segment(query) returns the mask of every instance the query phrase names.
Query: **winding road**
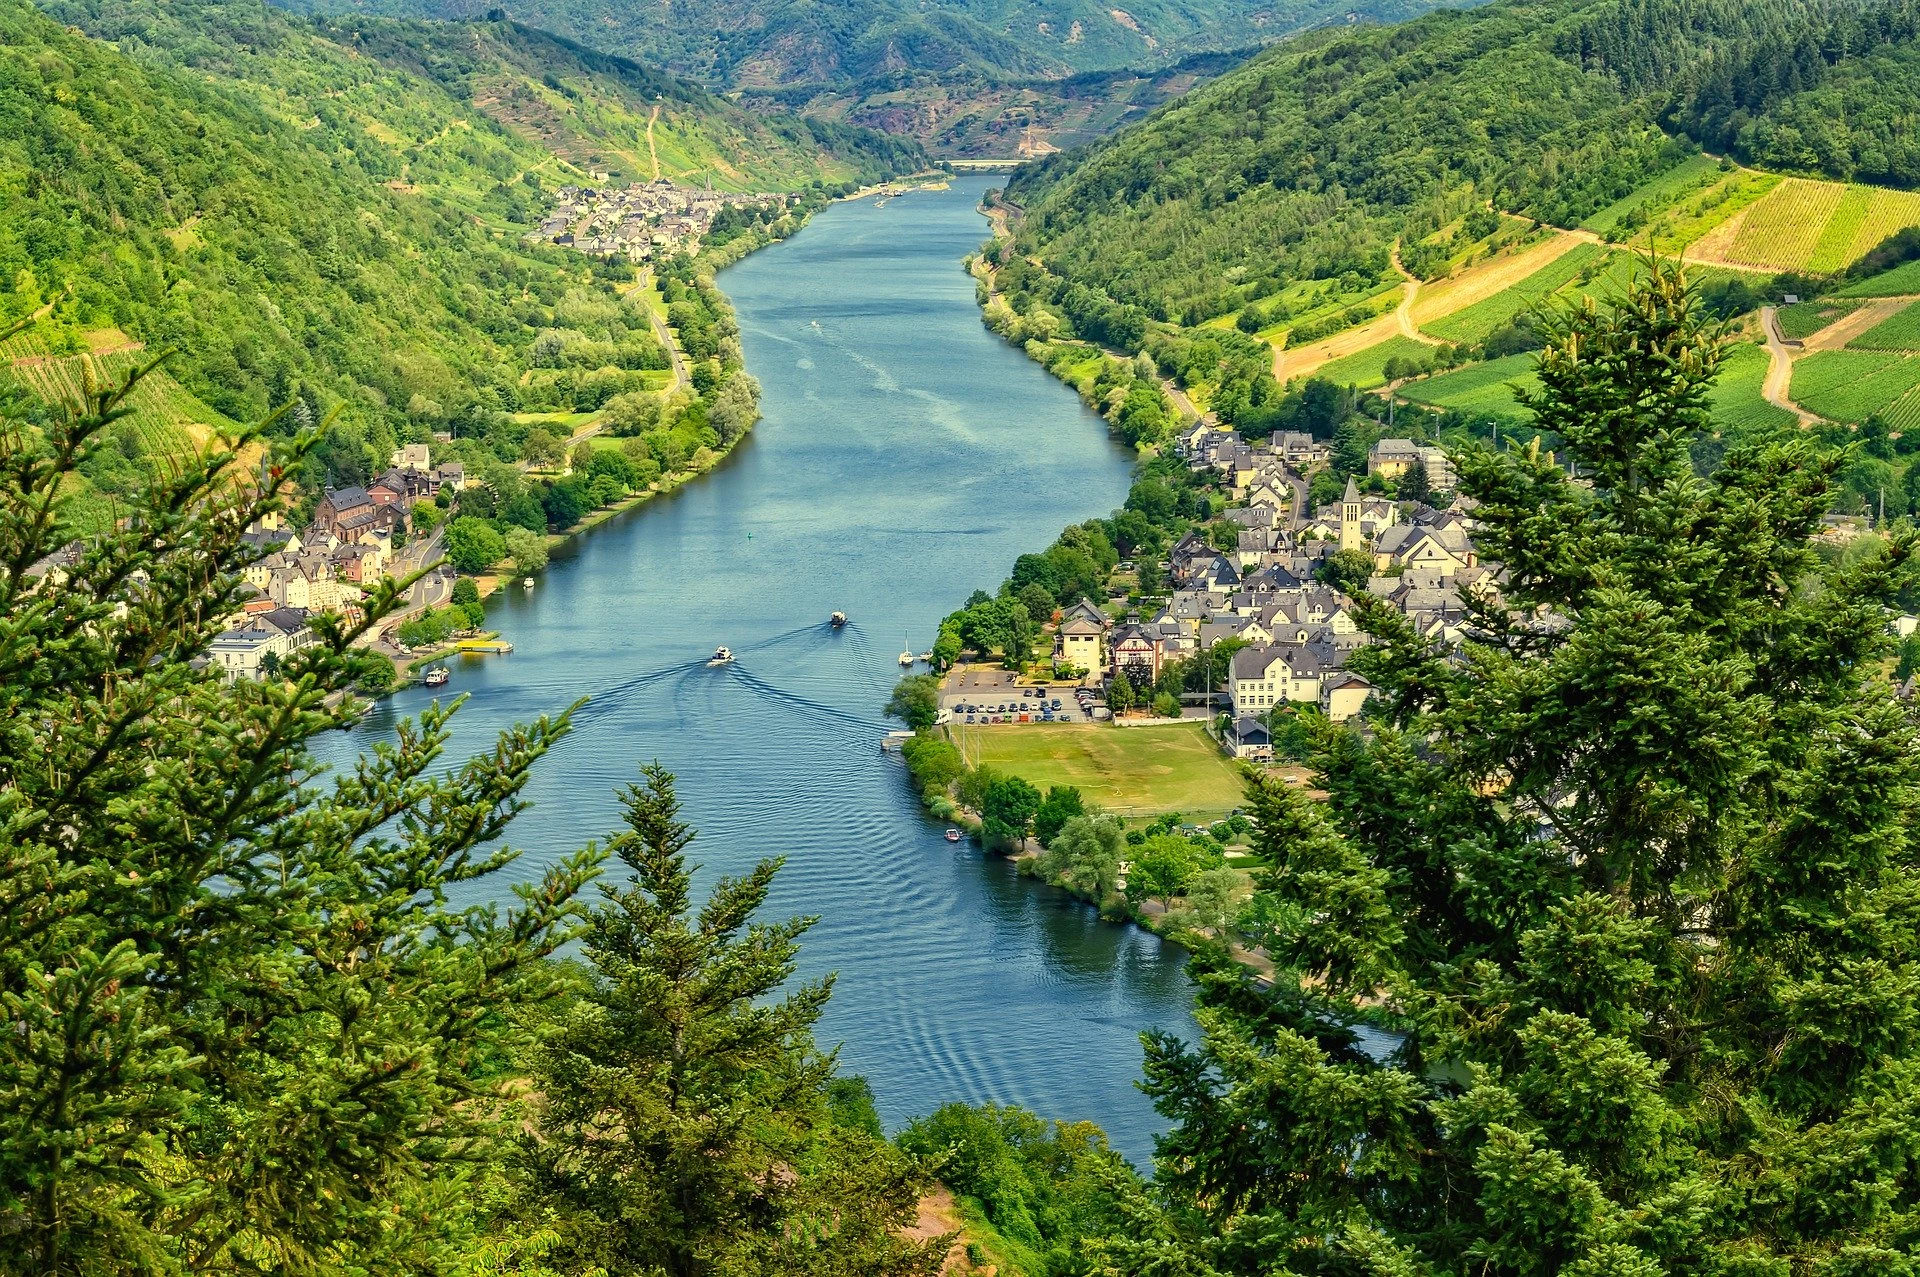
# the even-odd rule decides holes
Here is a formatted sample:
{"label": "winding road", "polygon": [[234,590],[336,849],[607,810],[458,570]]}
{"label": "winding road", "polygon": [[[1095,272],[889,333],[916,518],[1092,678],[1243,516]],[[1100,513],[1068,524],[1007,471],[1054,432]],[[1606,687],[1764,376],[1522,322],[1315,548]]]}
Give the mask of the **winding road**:
{"label": "winding road", "polygon": [[1794,414],[1803,428],[1821,423],[1823,419],[1800,406],[1790,398],[1792,363],[1791,349],[1778,327],[1775,306],[1761,308],[1761,319],[1770,361],[1761,392],[1768,403]]}

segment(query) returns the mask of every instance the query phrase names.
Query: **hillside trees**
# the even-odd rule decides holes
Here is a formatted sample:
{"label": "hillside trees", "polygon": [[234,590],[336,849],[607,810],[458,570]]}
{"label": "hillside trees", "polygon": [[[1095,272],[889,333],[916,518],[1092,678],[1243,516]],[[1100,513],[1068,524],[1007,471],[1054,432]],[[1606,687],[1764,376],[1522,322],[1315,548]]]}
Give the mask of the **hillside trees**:
{"label": "hillside trees", "polygon": [[[1734,446],[1706,479],[1689,464],[1720,345],[1672,268],[1661,263],[1616,306],[1582,308],[1550,324],[1532,409],[1578,459],[1590,492],[1537,451],[1459,451],[1461,488],[1478,499],[1484,553],[1507,568],[1503,599],[1477,606],[1463,660],[1448,660],[1383,608],[1365,609],[1376,643],[1353,662],[1390,695],[1390,721],[1371,738],[1325,726],[1314,734],[1321,803],[1271,778],[1250,785],[1257,851],[1269,861],[1254,910],[1267,950],[1295,974],[1270,998],[1221,973],[1203,978],[1200,1044],[1150,1037],[1146,1086],[1176,1126],[1157,1149],[1161,1203],[1104,1245],[1112,1271],[1598,1273],[1899,1272],[1908,1261],[1907,1205],[1920,1189],[1906,1146],[1920,1100],[1912,1019],[1920,939],[1908,902],[1920,886],[1912,831],[1920,789],[1914,724],[1877,673],[1887,643],[1879,612],[1912,568],[1913,533],[1822,575],[1811,547],[1842,459],[1799,434]],[[1370,1018],[1402,1036],[1367,1048],[1347,1025]]]}
{"label": "hillside trees", "polygon": [[[575,933],[577,892],[600,862],[592,849],[560,857],[507,908],[467,911],[446,904],[447,891],[503,873],[517,854],[495,843],[518,811],[529,770],[568,728],[565,715],[506,731],[494,751],[441,772],[450,708],[431,709],[344,776],[321,776],[306,742],[351,720],[355,706],[329,697],[379,673],[350,641],[395,606],[396,586],[377,586],[357,627],[318,617],[319,642],[285,657],[277,679],[230,684],[192,664],[235,604],[245,525],[282,502],[232,482],[232,449],[202,455],[138,498],[128,530],[84,548],[61,584],[27,571],[68,541],[61,486],[123,404],[126,387],[100,393],[87,412],[32,432],[0,422],[0,997],[11,1029],[0,1037],[1,1271],[23,1273],[397,1269],[441,1252],[445,1240],[426,1202],[486,1145],[506,1008],[537,1005],[560,988],[542,960]],[[272,446],[271,463],[281,474],[312,437]]]}

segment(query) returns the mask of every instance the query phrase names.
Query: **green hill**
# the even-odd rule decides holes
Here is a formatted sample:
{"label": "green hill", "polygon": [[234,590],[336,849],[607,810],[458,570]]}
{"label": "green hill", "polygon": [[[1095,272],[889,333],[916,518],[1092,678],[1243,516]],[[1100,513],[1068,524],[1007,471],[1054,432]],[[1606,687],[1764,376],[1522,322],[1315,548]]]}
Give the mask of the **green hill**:
{"label": "green hill", "polygon": [[[635,154],[657,98],[663,123],[654,130],[664,165],[723,184],[771,188],[860,179],[924,163],[916,147],[860,130],[761,120],[690,85],[508,25],[312,24],[257,4],[61,4],[52,18],[16,0],[0,0],[0,324],[45,310],[26,359],[71,361],[113,330],[120,349],[175,350],[169,381],[142,420],[124,427],[121,450],[135,461],[193,433],[160,431],[152,424],[215,426],[295,403],[294,421],[337,415],[313,479],[354,482],[384,462],[394,442],[440,428],[484,438],[519,413],[587,408],[646,381],[648,365],[665,366],[644,308],[617,297],[612,276],[564,250],[527,247],[521,237],[554,184],[585,179],[585,166]],[[550,93],[549,132],[502,106],[518,87]],[[72,363],[14,369],[10,358],[0,375],[29,389],[80,369]]]}
{"label": "green hill", "polygon": [[[1317,27],[1400,20],[1435,7],[1432,0],[1131,0],[1124,6],[1092,0],[799,0],[681,0],[673,5],[616,3],[612,0],[527,0],[510,10],[521,21],[691,77],[721,90],[803,111],[811,117],[869,125],[915,138],[945,155],[1010,157],[1074,145],[1119,127],[1262,45]],[[489,13],[494,0],[282,0],[298,10],[468,19]]]}
{"label": "green hill", "polygon": [[[1615,224],[1626,214],[1611,207],[1698,151],[1678,130],[1684,123],[1731,144],[1737,156],[1820,176],[1911,182],[1913,138],[1897,121],[1913,95],[1889,92],[1884,103],[1846,115],[1882,74],[1896,90],[1919,65],[1912,3],[1811,12],[1798,5],[1649,0],[1501,0],[1478,10],[1437,13],[1394,27],[1324,33],[1268,51],[1110,140],[1021,171],[1008,194],[1027,209],[1021,244],[1061,273],[1162,318],[1222,314],[1296,279],[1385,274],[1389,246],[1403,231],[1418,239],[1484,203],[1556,225]],[[1841,113],[1817,133],[1793,123],[1828,108]]]}

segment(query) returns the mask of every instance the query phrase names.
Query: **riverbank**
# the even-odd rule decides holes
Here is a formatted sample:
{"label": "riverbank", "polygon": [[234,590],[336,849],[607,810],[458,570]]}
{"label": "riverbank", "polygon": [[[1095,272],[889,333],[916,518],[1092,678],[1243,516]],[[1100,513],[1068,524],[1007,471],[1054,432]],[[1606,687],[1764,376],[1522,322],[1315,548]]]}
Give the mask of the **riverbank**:
{"label": "riverbank", "polygon": [[[901,782],[898,759],[878,747],[889,725],[878,714],[905,634],[926,635],[963,592],[1029,547],[1032,531],[1106,513],[1126,495],[1129,463],[1071,393],[980,328],[969,281],[953,268],[984,234],[978,178],[874,209],[872,201],[824,207],[800,234],[731,267],[718,279],[736,313],[746,364],[763,383],[763,420],[722,465],[627,517],[607,519],[557,553],[533,592],[510,587],[488,599],[488,624],[515,643],[510,658],[457,661],[447,688],[414,688],[382,703],[356,731],[330,737],[324,761],[341,770],[433,700],[465,695],[446,754],[455,758],[492,749],[500,732],[585,699],[568,736],[532,774],[515,830],[515,882],[535,882],[565,850],[623,826],[619,792],[641,759],[671,767],[707,873],[742,875],[769,854],[786,857],[764,916],[818,915],[799,952],[795,981],[839,976],[817,1036],[839,1046],[842,1069],[867,1077],[889,1130],[950,1100],[998,1101],[1061,1117],[1100,1121],[1124,1155],[1143,1167],[1165,1122],[1135,1088],[1143,1030],[1195,1036],[1182,950],[1139,928],[1117,928],[968,843],[949,844]],[[513,905],[499,882],[452,893],[449,908]],[[705,664],[718,643],[738,655],[728,668]],[[853,618],[839,631],[827,624],[833,609]]]}

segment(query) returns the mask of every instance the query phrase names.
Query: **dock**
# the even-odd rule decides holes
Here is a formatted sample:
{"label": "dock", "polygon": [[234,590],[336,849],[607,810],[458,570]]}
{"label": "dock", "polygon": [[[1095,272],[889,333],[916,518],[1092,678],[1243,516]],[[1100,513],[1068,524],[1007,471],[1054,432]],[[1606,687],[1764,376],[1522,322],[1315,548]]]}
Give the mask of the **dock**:
{"label": "dock", "polygon": [[511,643],[501,639],[467,639],[459,641],[456,645],[456,650],[462,653],[489,654],[508,654],[514,650]]}

